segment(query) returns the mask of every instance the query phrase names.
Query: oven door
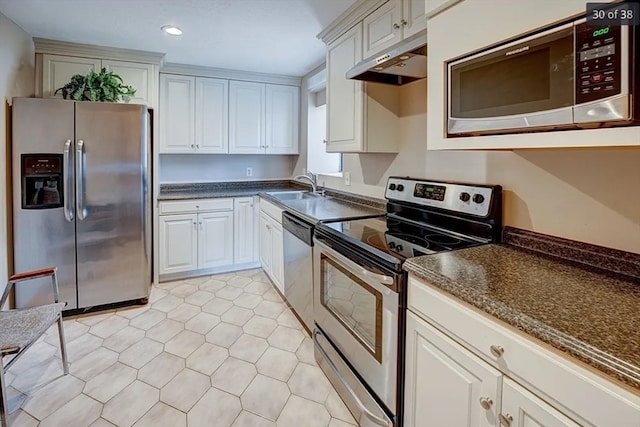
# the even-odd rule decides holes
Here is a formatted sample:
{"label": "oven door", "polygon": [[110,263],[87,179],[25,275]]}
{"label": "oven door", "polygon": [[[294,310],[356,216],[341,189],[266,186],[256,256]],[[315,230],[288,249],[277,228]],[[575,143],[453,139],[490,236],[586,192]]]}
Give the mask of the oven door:
{"label": "oven door", "polygon": [[396,414],[398,346],[398,332],[400,309],[397,287],[402,279],[401,274],[381,270],[352,251],[344,250],[340,252],[332,247],[322,237],[315,237],[314,242],[314,313],[316,322],[324,334],[378,398],[392,413]]}

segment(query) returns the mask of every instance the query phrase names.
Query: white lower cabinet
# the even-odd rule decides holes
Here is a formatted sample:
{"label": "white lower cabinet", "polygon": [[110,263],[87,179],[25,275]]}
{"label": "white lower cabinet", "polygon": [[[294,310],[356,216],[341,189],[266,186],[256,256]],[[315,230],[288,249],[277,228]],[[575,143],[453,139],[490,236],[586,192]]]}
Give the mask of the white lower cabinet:
{"label": "white lower cabinet", "polygon": [[260,204],[260,221],[259,226],[260,230],[259,234],[260,238],[260,261],[263,269],[274,283],[280,292],[284,295],[284,272],[283,231],[281,221],[281,216],[282,210],[272,204],[261,199]]}
{"label": "white lower cabinet", "polygon": [[640,427],[640,395],[629,391],[578,364],[569,357],[551,350],[480,311],[470,307],[437,288],[410,275],[407,302],[405,401],[404,427],[438,427],[445,426],[468,427],[491,426],[516,427]]}
{"label": "white lower cabinet", "polygon": [[257,202],[253,197],[234,198],[234,263],[238,264],[258,261],[258,254],[256,233],[257,229],[258,217],[256,213]]}
{"label": "white lower cabinet", "polygon": [[500,421],[504,424],[508,423],[513,426],[532,427],[580,427],[580,425],[570,419],[516,383],[505,377],[503,385],[502,413]]}
{"label": "white lower cabinet", "polygon": [[184,214],[182,215],[176,215],[160,216],[160,228],[159,232],[160,238],[160,274],[177,273],[197,269],[198,257],[197,214]]}
{"label": "white lower cabinet", "polygon": [[228,212],[218,212],[198,214],[198,268],[209,268],[233,264],[233,211]]}
{"label": "white lower cabinet", "polygon": [[406,427],[474,426],[483,427],[494,426],[500,401],[502,374],[410,312],[407,316],[407,332],[405,422]]}
{"label": "white lower cabinet", "polygon": [[160,260],[159,273],[164,279],[258,267],[257,246],[258,237],[256,233],[257,223],[255,198],[251,197],[238,198],[204,199],[179,201],[161,202],[159,209],[159,256]]}

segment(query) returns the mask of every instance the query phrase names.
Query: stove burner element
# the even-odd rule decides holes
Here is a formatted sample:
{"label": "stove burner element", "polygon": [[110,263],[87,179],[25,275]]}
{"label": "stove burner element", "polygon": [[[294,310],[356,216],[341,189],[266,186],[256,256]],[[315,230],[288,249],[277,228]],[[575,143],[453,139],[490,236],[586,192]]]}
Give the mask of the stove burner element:
{"label": "stove burner element", "polygon": [[461,243],[460,239],[454,237],[441,234],[431,234],[426,236],[426,240],[432,243],[437,244],[448,246],[453,246],[457,245]]}

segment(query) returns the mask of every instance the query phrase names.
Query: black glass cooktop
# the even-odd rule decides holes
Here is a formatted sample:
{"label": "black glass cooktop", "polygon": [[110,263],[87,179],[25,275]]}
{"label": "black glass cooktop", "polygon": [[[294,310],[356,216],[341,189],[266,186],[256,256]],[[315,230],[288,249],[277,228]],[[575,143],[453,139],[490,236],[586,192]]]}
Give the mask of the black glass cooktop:
{"label": "black glass cooktop", "polygon": [[392,257],[401,261],[408,258],[478,245],[482,242],[456,234],[448,232],[423,224],[419,225],[412,222],[398,219],[391,216],[384,216],[371,218],[320,224],[315,229],[321,234],[326,233],[370,252],[375,253],[384,258]]}

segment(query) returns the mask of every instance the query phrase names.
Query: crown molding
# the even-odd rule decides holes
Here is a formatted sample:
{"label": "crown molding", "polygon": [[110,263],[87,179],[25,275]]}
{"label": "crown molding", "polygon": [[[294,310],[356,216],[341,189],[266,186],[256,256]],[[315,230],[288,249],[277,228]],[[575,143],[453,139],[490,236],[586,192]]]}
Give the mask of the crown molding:
{"label": "crown molding", "polygon": [[188,75],[200,77],[208,77],[235,80],[287,85],[296,86],[301,87],[302,77],[272,74],[244,71],[200,66],[172,63],[165,63],[160,72],[166,74],[171,74]]}
{"label": "crown molding", "polygon": [[165,54],[164,53],[118,48],[53,40],[34,37],[35,53],[88,57],[144,63],[148,63],[161,66],[164,61]]}
{"label": "crown molding", "polygon": [[337,18],[327,27],[317,35],[317,38],[321,40],[328,45],[345,32],[388,1],[389,0],[359,0]]}

